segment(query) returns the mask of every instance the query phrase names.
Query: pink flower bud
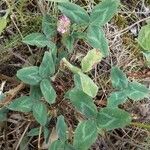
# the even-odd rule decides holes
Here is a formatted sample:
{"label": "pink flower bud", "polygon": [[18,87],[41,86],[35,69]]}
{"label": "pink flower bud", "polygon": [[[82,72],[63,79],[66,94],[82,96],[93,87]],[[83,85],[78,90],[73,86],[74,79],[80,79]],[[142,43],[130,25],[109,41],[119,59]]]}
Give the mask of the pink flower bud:
{"label": "pink flower bud", "polygon": [[58,21],[57,27],[57,31],[62,34],[66,33],[70,31],[70,26],[71,22],[69,18],[64,15],[60,17]]}

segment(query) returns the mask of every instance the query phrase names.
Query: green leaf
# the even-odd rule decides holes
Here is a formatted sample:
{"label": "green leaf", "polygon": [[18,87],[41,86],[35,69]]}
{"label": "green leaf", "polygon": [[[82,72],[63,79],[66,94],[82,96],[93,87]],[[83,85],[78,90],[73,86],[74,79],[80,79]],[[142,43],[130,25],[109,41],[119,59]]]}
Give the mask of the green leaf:
{"label": "green leaf", "polygon": [[90,50],[87,54],[82,60],[81,62],[82,70],[83,72],[87,72],[91,70],[95,64],[99,63],[102,59],[102,54],[100,53],[101,52],[95,49],[92,50]]}
{"label": "green leaf", "polygon": [[61,3],[58,5],[58,9],[69,18],[74,22],[78,24],[80,24],[85,23],[85,24],[89,23],[89,16],[87,12],[81,7],[75,4],[70,2],[65,2],[67,3]]}
{"label": "green leaf", "polygon": [[4,18],[0,17],[0,36],[2,32],[6,27],[7,23],[7,22],[6,18]]}
{"label": "green leaf", "polygon": [[33,115],[37,121],[39,123],[44,126],[46,125],[47,121],[47,109],[46,105],[42,102],[39,102],[34,104],[32,109],[33,113]]}
{"label": "green leaf", "polygon": [[69,144],[65,144],[64,150],[76,150],[73,146]]}
{"label": "green leaf", "polygon": [[73,88],[75,89],[72,89],[69,93],[69,97],[72,103],[76,108],[76,109],[82,113],[88,118],[96,117],[97,113],[97,109],[91,97],[89,96],[79,89]]}
{"label": "green leaf", "polygon": [[53,87],[48,79],[43,79],[40,84],[40,87],[44,97],[46,101],[50,104],[54,103],[56,98],[56,93]]}
{"label": "green leaf", "polygon": [[49,77],[47,76],[52,76],[55,72],[55,66],[51,52],[47,52],[47,50],[44,54],[44,56],[41,64],[39,68],[39,74],[44,78]]}
{"label": "green leaf", "polygon": [[64,150],[64,144],[66,143],[61,142],[63,141],[57,140],[53,142],[50,146],[48,150]]}
{"label": "green leaf", "polygon": [[64,66],[65,64],[66,68],[67,66],[69,70],[70,69],[73,73],[75,73],[81,72],[81,69],[73,65],[66,60],[66,58],[63,58],[62,60]]}
{"label": "green leaf", "polygon": [[148,25],[143,26],[140,31],[139,33],[138,40],[139,43],[141,47],[145,50],[150,51],[150,24],[146,24]]}
{"label": "green leaf", "polygon": [[119,0],[103,0],[102,2],[95,6],[91,14],[90,19],[91,24],[101,26],[105,25],[106,23],[110,21],[112,17],[116,14],[118,9],[117,9],[120,3]]}
{"label": "green leaf", "polygon": [[112,67],[111,72],[111,78],[112,86],[115,88],[119,89],[123,89],[127,87],[128,85],[128,80],[126,76],[123,72],[122,70],[121,70],[117,67]]}
{"label": "green leaf", "polygon": [[48,39],[52,38],[56,33],[56,24],[51,16],[50,16],[46,14],[46,15],[43,16],[42,25],[42,30],[45,35],[47,38]]}
{"label": "green leaf", "polygon": [[64,116],[62,116],[62,115],[58,117],[57,120],[56,129],[58,136],[60,140],[65,141],[67,140],[67,134],[66,136],[67,128],[67,124],[65,123]]}
{"label": "green leaf", "polygon": [[27,136],[32,136],[30,137],[34,136],[38,136],[39,134],[40,128],[39,127],[37,128],[32,128],[27,134]]}
{"label": "green leaf", "polygon": [[78,89],[80,89],[85,93],[91,97],[93,98],[94,97],[97,95],[98,89],[97,85],[93,82],[91,78],[81,72],[79,72],[79,73],[74,75],[74,79],[75,85]]}
{"label": "green leaf", "polygon": [[145,86],[137,82],[133,82],[129,83],[129,84],[126,90],[125,91],[125,92],[129,98],[135,101],[137,101],[141,100],[145,98],[149,98],[148,97],[150,93],[150,90]]}
{"label": "green leaf", "polygon": [[68,50],[69,53],[72,53],[73,51],[74,44],[74,40],[73,36],[63,36],[63,37],[62,41],[64,45],[65,45]]}
{"label": "green leaf", "polygon": [[113,107],[118,107],[118,105],[122,104],[127,101],[127,95],[122,91],[117,91],[119,92],[115,92],[111,93],[108,99],[108,101],[107,106],[110,107],[115,108]]}
{"label": "green leaf", "polygon": [[27,67],[19,70],[18,72],[17,70],[17,77],[25,83],[31,85],[35,85],[39,84],[39,83],[42,79],[39,74],[39,68],[36,66],[30,66],[32,67]]}
{"label": "green leaf", "polygon": [[89,26],[87,30],[87,40],[90,45],[94,48],[98,49],[102,54],[105,58],[106,57],[109,55],[109,51],[108,40],[106,39],[104,31],[103,32],[102,28],[100,28],[97,26]]}
{"label": "green leaf", "polygon": [[8,109],[4,107],[3,107],[1,108],[0,109],[0,123],[7,120],[7,117]]}
{"label": "green leaf", "polygon": [[30,112],[32,109],[33,103],[32,99],[28,96],[23,96],[14,100],[7,106],[8,108],[8,109],[16,111],[25,112]]}
{"label": "green leaf", "polygon": [[30,96],[32,100],[36,102],[40,100],[43,95],[42,94],[41,90],[39,86],[30,86]]}
{"label": "green leaf", "polygon": [[79,123],[75,131],[73,144],[76,149],[81,150],[85,150],[89,149],[92,144],[96,141],[98,135],[96,125],[94,121],[92,120],[89,120]]}
{"label": "green leaf", "polygon": [[106,107],[104,108],[102,108],[99,112],[97,116],[97,124],[99,129],[109,130],[118,129],[116,128],[121,128],[125,127],[125,126],[130,124],[131,120],[131,117],[129,113],[125,111],[118,108],[114,108]]}
{"label": "green leaf", "polygon": [[44,34],[40,33],[34,33],[27,35],[23,40],[23,42],[30,45],[39,47],[43,47],[47,46],[48,42],[49,42]]}

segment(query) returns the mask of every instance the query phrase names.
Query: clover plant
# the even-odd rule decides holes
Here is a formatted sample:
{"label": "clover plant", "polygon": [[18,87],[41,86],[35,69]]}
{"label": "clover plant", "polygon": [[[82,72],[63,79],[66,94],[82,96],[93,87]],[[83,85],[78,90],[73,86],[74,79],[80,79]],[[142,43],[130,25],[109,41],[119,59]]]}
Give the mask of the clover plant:
{"label": "clover plant", "polygon": [[[69,127],[65,120],[65,118],[62,114],[57,117],[56,130],[58,138],[54,142],[49,145],[49,150],[88,150],[95,141],[100,133],[101,136],[103,132],[125,127],[125,126],[130,124],[132,119],[131,115],[126,111],[121,109],[120,106],[128,100],[138,101],[149,96],[149,89],[143,85],[135,81],[129,81],[125,74],[116,66],[112,67],[110,76],[114,91],[109,96],[107,100],[107,106],[103,108],[98,109],[94,102],[98,93],[99,89],[98,85],[88,76],[89,71],[91,71],[94,65],[100,63],[101,60],[109,55],[109,50],[108,41],[103,30],[103,26],[116,14],[120,3],[118,0],[104,0],[98,4],[89,12],[78,5],[68,1],[53,1],[58,3],[58,10],[60,10],[60,17],[54,18],[48,14],[44,14],[42,22],[42,28],[41,32],[32,33],[26,36],[23,40],[24,43],[32,46],[36,46],[45,49],[44,55],[41,64],[38,66],[31,66],[20,69],[17,73],[17,77],[24,83],[30,86],[30,93],[26,96],[22,96],[12,101],[7,107],[8,109],[25,113],[33,112],[32,113],[36,120],[44,129],[44,134],[47,138],[49,134],[48,129],[48,125],[51,117],[49,111],[49,107],[56,102],[57,96],[54,84],[56,74],[60,68],[61,64],[69,69],[73,75],[74,85],[64,96],[74,107],[76,112],[80,113],[83,117],[76,126],[73,139],[69,139],[68,132]],[[81,68],[68,62],[68,55],[62,56],[62,52],[73,53],[75,44],[80,39],[88,43],[92,48],[81,61]],[[39,133],[39,128],[34,128],[26,135],[31,136],[35,136]],[[60,43],[56,39],[59,33]]]}

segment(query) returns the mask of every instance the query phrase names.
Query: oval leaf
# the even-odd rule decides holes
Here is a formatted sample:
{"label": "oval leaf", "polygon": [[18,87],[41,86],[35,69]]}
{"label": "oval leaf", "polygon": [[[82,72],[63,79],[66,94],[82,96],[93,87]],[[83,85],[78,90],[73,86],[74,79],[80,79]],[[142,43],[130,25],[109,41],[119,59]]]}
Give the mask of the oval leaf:
{"label": "oval leaf", "polygon": [[32,100],[36,102],[40,100],[42,96],[42,94],[41,90],[39,86],[31,86],[30,89],[30,96]]}
{"label": "oval leaf", "polygon": [[63,116],[62,115],[58,117],[57,120],[56,129],[59,139],[63,141],[66,141],[67,137],[66,133],[67,131],[67,124],[66,124]]}
{"label": "oval leaf", "polygon": [[56,98],[56,93],[49,80],[47,79],[43,79],[40,84],[40,87],[43,95],[46,101],[50,104],[54,103]]}
{"label": "oval leaf", "polygon": [[121,89],[125,89],[128,85],[128,80],[126,76],[123,72],[122,70],[121,70],[117,67],[112,67],[111,72],[111,79],[112,85],[114,88]]}
{"label": "oval leaf", "polygon": [[45,35],[47,39],[49,39],[56,34],[56,29],[57,31],[56,27],[56,23],[55,23],[53,18],[46,14],[46,15],[43,16],[42,23],[42,30]]}
{"label": "oval leaf", "polygon": [[40,33],[34,33],[27,35],[23,40],[23,42],[30,45],[39,47],[43,47],[47,46],[49,42],[48,41],[45,35]]}
{"label": "oval leaf", "polygon": [[138,40],[139,43],[141,47],[145,50],[146,50],[150,51],[150,24],[147,25],[142,27],[139,33]]}
{"label": "oval leaf", "polygon": [[108,99],[108,101],[107,106],[110,107],[115,108],[113,107],[118,107],[118,105],[122,104],[127,101],[127,95],[122,91],[118,91],[120,92],[115,92],[111,93]]}
{"label": "oval leaf", "polygon": [[118,108],[106,108],[108,107],[101,109],[98,114],[97,117],[97,124],[99,129],[109,130],[118,129],[116,128],[121,128],[125,127],[125,126],[130,124],[131,120],[130,114],[127,112]]}
{"label": "oval leaf", "polygon": [[79,73],[74,75],[74,80],[76,87],[76,88],[80,89],[85,93],[91,97],[93,98],[97,95],[98,89],[97,85],[93,82],[91,78],[81,72],[79,72]]}
{"label": "oval leaf", "polygon": [[85,150],[89,149],[92,144],[96,141],[98,135],[96,125],[94,121],[90,120],[89,120],[87,121],[86,121],[79,123],[75,131],[73,144],[76,149],[81,150]]}
{"label": "oval leaf", "polygon": [[39,123],[44,126],[45,124],[46,126],[47,120],[47,108],[45,104],[41,102],[37,102],[39,103],[34,104],[32,109],[33,113],[33,115],[37,121]]}
{"label": "oval leaf", "polygon": [[102,59],[102,54],[100,53],[101,52],[95,49],[92,50],[90,50],[87,54],[82,60],[81,62],[82,70],[83,72],[87,72],[91,70],[95,64],[99,63]]}
{"label": "oval leaf", "polygon": [[39,68],[39,74],[44,78],[48,77],[49,76],[54,74],[55,72],[55,66],[51,52],[45,52],[44,55],[42,62]]}
{"label": "oval leaf", "polygon": [[25,83],[28,84],[32,85],[36,85],[39,84],[39,83],[42,79],[39,74],[39,68],[36,66],[31,66],[33,67],[28,67],[21,69],[18,71],[17,72],[17,77]]}
{"label": "oval leaf", "polygon": [[117,9],[120,3],[119,4],[119,0],[103,0],[102,2],[95,6],[91,14],[90,19],[91,24],[95,25],[99,24],[98,25],[102,26],[104,25],[111,20],[112,17],[117,13]]}
{"label": "oval leaf", "polygon": [[77,110],[84,114],[87,118],[96,117],[97,113],[97,109],[91,97],[89,96],[79,89],[73,88],[75,89],[72,89],[69,93],[69,97],[74,106],[75,106]]}
{"label": "oval leaf", "polygon": [[28,96],[23,96],[14,100],[8,105],[8,109],[16,111],[25,112],[30,112],[32,109],[33,103],[32,99]]}
{"label": "oval leaf", "polygon": [[81,7],[75,4],[70,2],[65,2],[67,3],[61,3],[58,5],[58,9],[69,18],[74,22],[78,24],[84,23],[88,23],[89,21],[89,16],[87,12]]}
{"label": "oval leaf", "polygon": [[89,26],[87,32],[87,40],[90,45],[94,48],[98,49],[102,54],[105,58],[106,57],[109,55],[109,50],[108,41],[105,36],[105,34],[103,30],[97,26]]}
{"label": "oval leaf", "polygon": [[125,92],[129,98],[135,101],[141,100],[148,97],[150,93],[150,90],[148,88],[141,84],[137,82],[133,82],[129,83],[128,87],[125,91]]}

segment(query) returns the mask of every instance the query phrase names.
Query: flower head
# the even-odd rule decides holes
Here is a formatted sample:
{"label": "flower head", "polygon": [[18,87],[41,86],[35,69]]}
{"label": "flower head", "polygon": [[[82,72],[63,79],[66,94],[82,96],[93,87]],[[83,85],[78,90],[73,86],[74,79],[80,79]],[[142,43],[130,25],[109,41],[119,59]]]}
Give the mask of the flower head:
{"label": "flower head", "polygon": [[58,21],[57,27],[57,31],[62,34],[66,33],[70,31],[70,26],[71,22],[69,18],[66,16],[64,15],[60,17]]}

